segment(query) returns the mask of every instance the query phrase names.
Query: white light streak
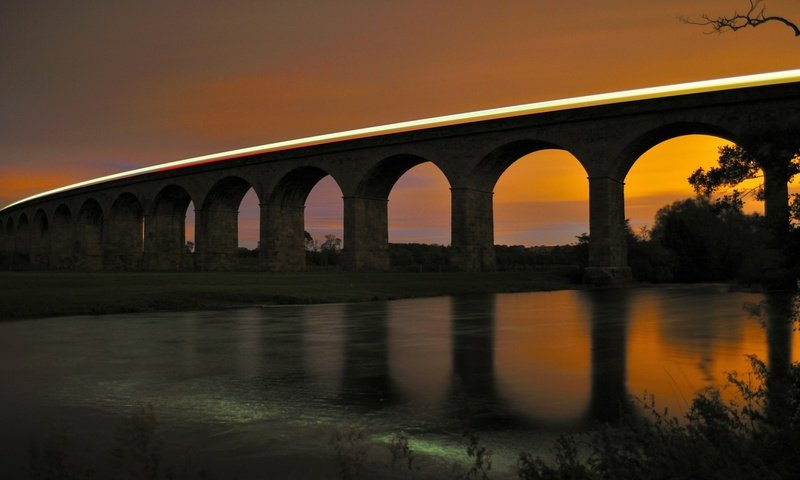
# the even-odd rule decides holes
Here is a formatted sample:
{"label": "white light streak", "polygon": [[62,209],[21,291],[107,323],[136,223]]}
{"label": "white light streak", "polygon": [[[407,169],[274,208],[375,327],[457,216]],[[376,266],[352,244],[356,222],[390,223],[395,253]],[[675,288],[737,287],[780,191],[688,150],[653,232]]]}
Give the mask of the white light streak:
{"label": "white light streak", "polygon": [[598,94],[455,114],[447,115],[325,134],[267,144],[190,158],[100,177],[51,190],[25,198],[0,209],[1,212],[12,207],[38,198],[79,188],[140,175],[247,156],[335,142],[424,129],[548,112],[641,100],[751,87],[800,82],[800,69],[791,70],[685,83]]}

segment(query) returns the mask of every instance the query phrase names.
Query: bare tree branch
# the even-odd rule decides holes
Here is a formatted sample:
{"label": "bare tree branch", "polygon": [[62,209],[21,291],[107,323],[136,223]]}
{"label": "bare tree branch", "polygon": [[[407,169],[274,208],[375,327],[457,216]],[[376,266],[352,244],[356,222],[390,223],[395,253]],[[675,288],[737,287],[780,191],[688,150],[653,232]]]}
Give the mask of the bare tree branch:
{"label": "bare tree branch", "polygon": [[706,14],[702,14],[699,20],[682,16],[678,19],[684,23],[703,26],[710,26],[712,30],[707,33],[716,33],[720,34],[729,31],[736,31],[748,27],[756,27],[769,22],[776,22],[784,25],[791,29],[796,37],[800,36],[800,28],[794,23],[784,17],[778,16],[766,16],[766,7],[763,3],[763,0],[748,0],[750,5],[749,10],[745,13],[740,13],[737,9],[731,16],[722,16],[714,18]]}

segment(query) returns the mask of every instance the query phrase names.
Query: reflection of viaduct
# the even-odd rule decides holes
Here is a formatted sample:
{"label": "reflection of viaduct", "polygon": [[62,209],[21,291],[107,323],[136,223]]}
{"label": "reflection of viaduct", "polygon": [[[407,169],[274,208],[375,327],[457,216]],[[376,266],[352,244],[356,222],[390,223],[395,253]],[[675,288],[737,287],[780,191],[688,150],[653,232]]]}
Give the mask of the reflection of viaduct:
{"label": "reflection of viaduct", "polygon": [[[522,156],[543,149],[563,149],[574,155],[586,170],[589,186],[591,271],[611,276],[628,274],[624,240],[624,177],[639,156],[665,139],[688,134],[713,134],[743,146],[760,159],[766,176],[767,215],[786,215],[786,140],[797,139],[800,128],[800,71],[795,71],[579,98],[394,125],[387,128],[366,129],[198,158],[107,177],[31,197],[0,210],[0,244],[5,257],[40,269],[226,270],[235,267],[237,240],[237,210],[244,195],[252,186],[261,204],[261,266],[269,270],[300,270],[304,268],[303,211],[305,199],[318,181],[329,174],[342,190],[344,202],[344,265],[351,270],[380,270],[388,268],[387,198],[395,182],[410,168],[429,161],[441,170],[451,186],[452,263],[468,271],[494,268],[492,190],[504,170]],[[192,261],[184,252],[185,211],[192,200],[196,207],[196,253]]]}

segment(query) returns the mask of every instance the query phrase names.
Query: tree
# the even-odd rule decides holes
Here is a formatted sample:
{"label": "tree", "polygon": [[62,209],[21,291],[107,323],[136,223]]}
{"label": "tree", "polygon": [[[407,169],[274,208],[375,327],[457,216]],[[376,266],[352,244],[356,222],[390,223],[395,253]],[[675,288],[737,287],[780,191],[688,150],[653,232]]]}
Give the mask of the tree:
{"label": "tree", "polygon": [[333,234],[325,235],[325,240],[320,246],[320,250],[324,252],[335,252],[341,249],[341,245],[342,241]]}
{"label": "tree", "polygon": [[782,24],[791,29],[795,37],[800,37],[800,28],[793,22],[782,16],[768,16],[766,13],[766,6],[762,0],[749,0],[749,8],[744,14],[735,9],[732,15],[726,16],[721,16],[714,18],[706,14],[702,14],[699,19],[693,19],[683,16],[679,17],[680,21],[694,25],[708,26],[712,29],[710,33],[724,33],[728,31],[736,31],[748,27],[757,27],[770,22],[775,23]]}
{"label": "tree", "polygon": [[[758,200],[764,201],[764,187],[763,183],[749,190],[741,191],[735,188],[746,180],[758,178],[762,178],[761,167],[753,156],[741,147],[734,145],[727,145],[719,148],[718,165],[705,170],[699,167],[687,180],[698,195],[710,200],[713,196],[728,188],[732,189],[730,193],[726,193],[718,197],[715,202],[718,206],[727,205],[741,207],[745,198],[752,197]],[[791,194],[790,199],[790,220],[800,224],[800,194]],[[791,182],[795,175],[800,174],[800,150],[797,150],[789,163],[787,182]]]}
{"label": "tree", "polygon": [[305,250],[313,252],[319,250],[319,245],[318,241],[314,239],[308,231],[304,231],[304,242]]}

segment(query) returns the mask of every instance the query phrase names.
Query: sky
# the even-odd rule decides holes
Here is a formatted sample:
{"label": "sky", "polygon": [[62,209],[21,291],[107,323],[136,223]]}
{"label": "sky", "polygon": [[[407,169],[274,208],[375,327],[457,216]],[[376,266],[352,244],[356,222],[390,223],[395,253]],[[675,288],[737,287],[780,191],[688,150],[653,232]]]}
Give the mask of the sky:
{"label": "sky", "polygon": [[[182,1],[84,0],[80,2],[39,2],[3,0],[0,11],[0,206],[52,188],[108,174],[205,154],[313,135],[419,118],[634,88],[800,68],[800,43],[785,26],[771,25],[720,35],[678,21],[677,16],[722,15],[748,6],[747,0],[675,0],[537,1],[405,0]],[[495,189],[495,243],[533,245],[567,243],[588,230],[588,183],[577,161],[564,151],[544,151],[519,159],[500,179]],[[696,167],[713,165],[721,139],[692,136],[667,141],[643,155],[626,178],[626,215],[636,228],[651,224],[658,207],[692,194],[686,179]],[[450,240],[449,186],[441,173],[430,164],[419,165],[402,177],[389,196],[390,241],[448,244]],[[313,189],[306,207],[306,228],[318,239],[330,232],[341,236],[341,191],[328,177]],[[240,245],[253,247],[258,236],[254,195],[247,195],[240,209]],[[800,20],[800,3],[796,0],[765,0],[768,13]]]}

